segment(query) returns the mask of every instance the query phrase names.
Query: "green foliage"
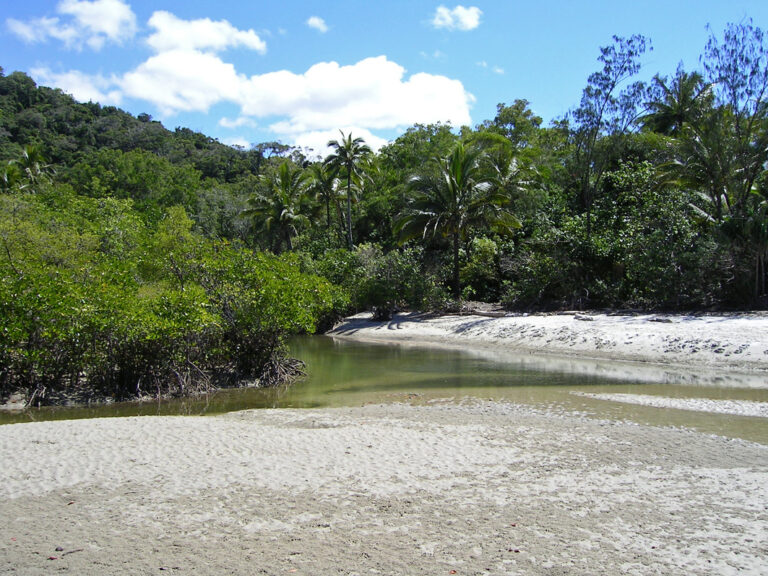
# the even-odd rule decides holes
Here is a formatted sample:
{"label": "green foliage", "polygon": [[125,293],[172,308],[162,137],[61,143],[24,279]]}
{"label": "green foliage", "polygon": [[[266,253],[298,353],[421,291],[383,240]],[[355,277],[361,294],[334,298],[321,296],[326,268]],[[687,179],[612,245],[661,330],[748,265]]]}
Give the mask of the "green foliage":
{"label": "green foliage", "polygon": [[180,204],[190,211],[194,206],[195,193],[201,188],[200,174],[195,170],[187,166],[178,166],[150,152],[139,150],[124,152],[117,150],[102,150],[75,164],[64,179],[71,184],[79,193],[95,198],[110,196],[118,198],[130,198],[141,212],[148,214],[151,220],[156,220],[161,217],[166,208]]}
{"label": "green foliage", "polygon": [[0,195],[0,239],[2,251],[0,271],[0,394],[21,389],[40,402],[85,384],[89,393],[123,398],[146,394],[184,393],[214,384],[228,384],[260,378],[265,369],[284,354],[283,345],[286,335],[312,331],[348,306],[343,293],[321,278],[302,273],[294,260],[259,254],[203,238],[193,231],[193,224],[181,206],[170,208],[154,230],[143,224],[128,201],[107,198],[95,199],[75,195],[64,186],[44,195],[24,194]]}

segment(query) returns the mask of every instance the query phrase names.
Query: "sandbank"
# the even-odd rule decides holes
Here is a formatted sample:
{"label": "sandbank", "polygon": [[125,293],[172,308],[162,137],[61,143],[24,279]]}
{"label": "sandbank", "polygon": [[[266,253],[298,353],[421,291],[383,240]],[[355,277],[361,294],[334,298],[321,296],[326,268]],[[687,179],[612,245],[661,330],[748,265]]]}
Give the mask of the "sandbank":
{"label": "sandbank", "polygon": [[0,573],[32,575],[58,573],[87,574],[429,574],[582,575],[609,574],[763,574],[768,556],[768,446],[685,430],[590,419],[580,415],[498,402],[468,401],[459,404],[437,403],[427,406],[392,405],[314,410],[259,410],[212,417],[150,417],[45,422],[0,426]]}
{"label": "sandbank", "polygon": [[628,315],[597,313],[570,313],[489,317],[474,315],[428,315],[413,313],[398,314],[386,322],[372,322],[369,313],[362,313],[345,319],[327,334],[331,337],[373,342],[450,347],[503,360],[513,360],[537,368],[566,370],[570,372],[595,373],[612,378],[653,382],[684,382],[688,384],[768,388],[768,313],[707,315],[668,315],[654,314]]}

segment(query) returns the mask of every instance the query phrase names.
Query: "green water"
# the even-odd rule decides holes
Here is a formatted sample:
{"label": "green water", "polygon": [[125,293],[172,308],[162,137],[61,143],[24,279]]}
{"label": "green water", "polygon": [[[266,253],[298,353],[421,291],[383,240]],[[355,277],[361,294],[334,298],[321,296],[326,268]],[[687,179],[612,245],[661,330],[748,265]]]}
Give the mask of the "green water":
{"label": "green water", "polygon": [[727,375],[702,382],[683,374],[664,374],[662,381],[645,367],[637,366],[636,380],[631,366],[616,370],[616,364],[591,365],[568,360],[530,356],[520,357],[472,354],[456,350],[364,343],[320,337],[296,338],[291,345],[292,354],[306,362],[308,377],[291,387],[265,390],[253,389],[226,390],[201,398],[138,403],[118,403],[104,406],[34,409],[15,414],[0,414],[0,423],[24,422],[40,420],[148,415],[208,415],[246,409],[288,407],[300,408],[358,406],[370,403],[405,402],[416,404],[463,400],[469,398],[501,400],[525,404],[543,409],[584,414],[591,417],[649,424],[693,428],[704,432],[768,443],[768,419],[643,406],[583,397],[573,393],[628,393],[680,398],[703,398],[723,400],[746,400],[768,402],[768,385],[743,387],[738,379],[730,381]]}

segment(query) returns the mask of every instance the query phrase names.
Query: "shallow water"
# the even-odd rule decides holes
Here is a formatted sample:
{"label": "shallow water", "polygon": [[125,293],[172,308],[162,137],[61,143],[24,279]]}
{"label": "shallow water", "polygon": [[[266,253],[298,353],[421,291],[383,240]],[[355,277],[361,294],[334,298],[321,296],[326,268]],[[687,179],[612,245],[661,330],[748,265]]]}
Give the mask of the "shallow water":
{"label": "shallow water", "polygon": [[764,418],[646,406],[589,397],[580,394],[625,394],[685,398],[768,402],[768,385],[743,387],[740,378],[725,373],[716,378],[692,378],[690,374],[669,372],[650,367],[616,363],[591,363],[571,359],[477,353],[428,347],[362,343],[325,337],[302,337],[292,341],[291,353],[306,362],[309,376],[292,387],[266,390],[250,389],[227,390],[201,398],[77,408],[46,408],[29,410],[19,414],[0,414],[0,423],[79,418],[148,415],[192,415],[213,414],[253,408],[292,407],[300,408],[357,406],[369,403],[404,402],[420,404],[471,399],[488,399],[516,402],[555,412],[578,413],[599,419],[622,420],[645,424],[693,428],[703,432],[750,440],[768,444],[768,418]]}

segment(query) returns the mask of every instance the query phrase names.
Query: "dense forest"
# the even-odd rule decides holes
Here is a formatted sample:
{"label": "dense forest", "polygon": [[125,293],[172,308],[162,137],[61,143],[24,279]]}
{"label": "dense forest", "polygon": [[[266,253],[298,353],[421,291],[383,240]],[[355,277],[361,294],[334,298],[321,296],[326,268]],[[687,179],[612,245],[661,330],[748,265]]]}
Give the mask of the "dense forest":
{"label": "dense forest", "polygon": [[642,36],[618,38],[600,50],[596,68],[570,114],[545,126],[524,98],[498,105],[496,116],[475,126],[415,125],[376,153],[352,134],[340,133],[325,159],[308,158],[301,150],[272,141],[241,150],[181,127],[171,132],[145,113],[135,117],[116,108],[77,102],[60,90],[39,86],[23,72],[0,73],[0,395],[22,390],[32,402],[54,401],[60,391],[83,388],[95,397],[123,398],[185,392],[245,382],[276,383],[299,369],[286,359],[284,343],[289,334],[314,331],[355,310],[373,309],[384,318],[394,309],[457,310],[464,299],[501,303],[510,310],[609,308],[684,310],[767,308],[768,299],[768,38],[749,21],[711,35],[696,70],[677,69],[640,82],[640,63],[652,44]]}

